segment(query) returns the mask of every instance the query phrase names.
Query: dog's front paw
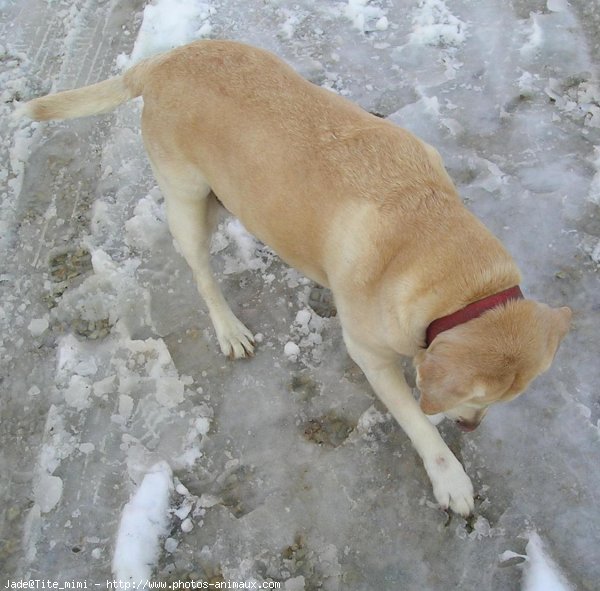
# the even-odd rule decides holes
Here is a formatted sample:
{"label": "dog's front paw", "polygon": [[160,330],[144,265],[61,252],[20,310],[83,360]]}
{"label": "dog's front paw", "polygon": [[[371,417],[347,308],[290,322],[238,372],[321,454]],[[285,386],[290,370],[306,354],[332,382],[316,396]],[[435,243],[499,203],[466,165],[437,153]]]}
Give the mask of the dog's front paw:
{"label": "dog's front paw", "polygon": [[435,498],[444,510],[449,508],[466,518],[474,510],[474,493],[471,481],[458,460],[450,453],[441,453],[425,464],[426,469],[431,481]]}
{"label": "dog's front paw", "polygon": [[253,356],[255,343],[252,332],[232,313],[230,315],[218,319],[214,321],[215,328],[219,345],[223,354],[232,359],[236,359]]}

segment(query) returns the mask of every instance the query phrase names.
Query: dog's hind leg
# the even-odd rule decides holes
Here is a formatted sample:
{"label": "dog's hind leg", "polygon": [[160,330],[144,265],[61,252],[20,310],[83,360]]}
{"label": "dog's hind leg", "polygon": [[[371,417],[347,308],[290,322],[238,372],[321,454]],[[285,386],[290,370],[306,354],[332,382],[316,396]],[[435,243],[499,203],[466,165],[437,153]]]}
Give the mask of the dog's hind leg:
{"label": "dog's hind leg", "polygon": [[179,170],[176,175],[170,170],[168,177],[162,168],[153,163],[154,172],[165,199],[168,223],[171,232],[188,264],[191,268],[199,291],[207,306],[222,353],[232,359],[241,358],[253,355],[254,347],[253,335],[234,314],[227,303],[213,275],[210,265],[210,242],[216,221],[215,211],[218,207],[217,201],[209,186],[199,174],[186,174]]}

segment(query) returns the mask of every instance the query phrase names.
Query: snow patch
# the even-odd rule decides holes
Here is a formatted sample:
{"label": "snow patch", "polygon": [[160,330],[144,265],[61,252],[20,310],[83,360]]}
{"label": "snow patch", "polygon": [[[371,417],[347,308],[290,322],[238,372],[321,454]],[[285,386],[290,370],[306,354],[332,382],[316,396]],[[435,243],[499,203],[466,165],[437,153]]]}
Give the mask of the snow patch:
{"label": "snow patch", "polygon": [[516,559],[523,559],[523,573],[521,591],[574,591],[574,587],[567,580],[558,567],[544,549],[544,545],[539,535],[535,532],[528,532],[528,542],[526,546],[526,554],[522,555],[508,550],[502,553],[499,558],[501,563]]}
{"label": "snow patch", "polygon": [[181,524],[181,528],[182,532],[187,533],[188,533],[193,530],[194,525],[191,519],[187,518],[183,520]]}
{"label": "snow patch", "polygon": [[33,485],[34,496],[35,502],[41,513],[47,513],[53,510],[59,503],[63,493],[63,482],[61,478],[53,474],[64,459],[68,458],[76,449],[76,438],[65,429],[63,418],[56,406],[52,405],[49,410],[45,425],[43,442],[39,456],[37,471]]}
{"label": "snow patch", "polygon": [[166,552],[171,553],[175,552],[179,544],[177,540],[173,538],[167,538],[165,541],[164,548]]}
{"label": "snow patch", "polygon": [[28,329],[32,335],[32,336],[37,337],[41,336],[49,327],[48,317],[47,316],[37,319],[32,319],[28,326]]}
{"label": "snow patch", "polygon": [[295,11],[288,10],[282,7],[279,11],[285,20],[281,25],[281,31],[286,39],[292,39],[296,32],[297,27],[300,25],[304,18]]}
{"label": "snow patch", "polygon": [[300,347],[295,343],[290,341],[285,344],[284,349],[284,354],[292,361],[296,361],[300,352]]}
{"label": "snow patch", "polygon": [[156,246],[157,242],[167,236],[168,232],[165,209],[158,190],[153,190],[147,195],[139,200],[134,209],[134,214],[125,224],[126,233],[125,238],[126,243],[131,247],[141,250],[152,251]]}
{"label": "snow patch", "polygon": [[147,57],[191,42],[210,35],[212,31],[211,18],[216,12],[215,7],[208,3],[195,0],[156,0],[144,8],[143,20],[130,58],[120,56],[116,65],[122,68],[129,67]]}
{"label": "snow patch", "polygon": [[311,360],[317,362],[321,360],[323,352],[322,350],[323,340],[322,333],[327,324],[328,320],[319,316],[309,308],[302,308],[297,313],[290,330],[290,336],[292,336],[294,342],[286,344],[285,355],[293,360],[299,359],[300,355],[305,363]]}
{"label": "snow patch", "polygon": [[393,121],[404,122],[405,126],[410,127],[410,123],[417,120],[423,121],[423,116],[426,116],[428,120],[432,119],[448,130],[451,136],[457,136],[463,133],[463,127],[457,120],[451,117],[443,116],[439,99],[435,96],[427,96],[422,88],[417,88],[417,93],[420,97],[418,100],[401,108],[400,110],[390,115],[389,119]]}
{"label": "snow patch", "polygon": [[89,398],[92,391],[92,387],[90,381],[86,378],[79,375],[72,375],[68,387],[63,392],[66,404],[72,407],[79,411],[81,411],[90,406],[90,402]]}
{"label": "snow patch", "polygon": [[413,28],[410,38],[410,43],[417,45],[445,46],[458,47],[465,42],[467,35],[467,24],[459,18],[452,14],[443,0],[422,0],[413,13]]}
{"label": "snow patch", "polygon": [[149,580],[159,555],[160,539],[168,533],[169,519],[169,498],[173,487],[171,467],[165,462],[159,462],[153,466],[143,479],[138,489],[123,510],[119,526],[112,565],[113,574],[119,581],[128,583]]}
{"label": "snow patch", "polygon": [[100,247],[91,247],[91,259],[94,273],[84,279],[82,283],[67,290],[60,299],[57,306],[51,313],[51,318],[66,327],[92,325],[99,322],[105,322],[111,327],[120,322],[125,332],[135,332],[139,326],[151,326],[150,303],[149,291],[139,285],[135,274],[141,262],[134,257],[118,263]]}
{"label": "snow patch", "polygon": [[528,38],[525,44],[521,47],[520,51],[522,56],[526,56],[534,53],[542,47],[544,40],[543,30],[540,23],[540,14],[532,13],[530,18],[528,34]]}
{"label": "snow patch", "polygon": [[42,470],[34,484],[34,492],[36,503],[39,508],[41,513],[47,513],[54,509],[58,504],[62,496],[63,488],[63,482],[61,478],[56,476],[51,475]]}
{"label": "snow patch", "polygon": [[589,189],[587,197],[588,201],[595,204],[600,205],[600,145],[596,145],[594,148],[594,154],[591,160],[596,170],[596,172],[591,180]]}
{"label": "snow patch", "polygon": [[365,411],[361,415],[357,423],[357,431],[362,434],[366,433],[376,425],[385,423],[389,421],[390,417],[389,413],[383,413],[377,410],[373,404]]}
{"label": "snow patch", "polygon": [[524,574],[522,591],[573,591],[574,589],[566,579],[552,559],[545,552],[543,543],[539,535],[532,531],[529,535],[529,539],[526,549],[527,559],[524,566]]}
{"label": "snow patch", "polygon": [[[229,275],[250,270],[264,273],[271,265],[276,256],[269,248],[264,245],[248,232],[240,221],[236,218],[231,218],[222,223],[212,237],[211,250],[213,254],[223,252],[224,264],[222,274]],[[225,251],[230,245],[234,245],[237,256],[233,256]],[[269,283],[269,276],[264,278]],[[271,281],[276,277],[271,276]]]}
{"label": "snow patch", "polygon": [[378,30],[382,31],[387,29],[389,25],[385,10],[370,0],[349,0],[344,10],[344,14],[352,23],[354,27],[363,33]]}

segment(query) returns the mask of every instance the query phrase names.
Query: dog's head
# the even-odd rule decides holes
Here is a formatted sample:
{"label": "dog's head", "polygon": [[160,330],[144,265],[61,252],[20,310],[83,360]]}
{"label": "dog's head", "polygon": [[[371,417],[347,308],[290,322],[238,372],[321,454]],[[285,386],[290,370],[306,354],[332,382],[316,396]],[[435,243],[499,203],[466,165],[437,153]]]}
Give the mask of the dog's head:
{"label": "dog's head", "polygon": [[530,300],[516,300],[491,310],[481,316],[438,335],[426,350],[420,351],[414,358],[417,375],[417,385],[421,393],[420,404],[422,410],[429,415],[441,413],[454,420],[464,430],[472,430],[476,428],[492,403],[511,400],[523,392],[532,380],[550,367],[561,341],[568,331],[572,314],[569,308],[552,309],[546,305]]}

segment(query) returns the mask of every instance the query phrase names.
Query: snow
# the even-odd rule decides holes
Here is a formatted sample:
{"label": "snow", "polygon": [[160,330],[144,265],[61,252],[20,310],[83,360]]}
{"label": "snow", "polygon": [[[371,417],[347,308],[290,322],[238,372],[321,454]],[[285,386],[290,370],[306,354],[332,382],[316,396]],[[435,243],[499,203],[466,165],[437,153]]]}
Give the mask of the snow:
{"label": "snow", "polygon": [[193,527],[193,523],[191,519],[187,518],[182,521],[181,525],[181,529],[184,533],[188,533],[192,531]]}
{"label": "snow", "polygon": [[552,559],[547,553],[545,546],[539,534],[535,531],[531,531],[526,534],[528,541],[525,550],[525,556],[511,551],[504,551],[500,557],[501,562],[517,559],[521,559],[523,570],[522,591],[573,591],[574,587],[567,581],[564,575]]}
{"label": "snow", "polygon": [[167,538],[165,541],[164,547],[166,552],[171,553],[175,552],[178,546],[178,541],[173,538]]}
{"label": "snow", "polygon": [[587,198],[592,204],[600,205],[600,146],[594,146],[594,156],[590,159],[596,170],[591,182],[589,192]]}
{"label": "snow", "polygon": [[209,3],[201,2],[194,0],[159,0],[159,1],[145,5],[142,23],[131,55],[129,59],[122,57],[119,62],[120,67],[127,67],[153,54],[165,51],[203,37],[209,36],[212,30],[210,18],[216,9]]}
{"label": "snow", "polygon": [[295,361],[300,353],[300,349],[298,345],[292,341],[288,341],[284,347],[284,353],[290,360]]}
{"label": "snow", "polygon": [[140,251],[152,251],[168,234],[165,212],[160,199],[158,190],[153,190],[146,196],[141,198],[134,208],[133,216],[128,219],[125,224],[125,241],[131,248]]}
{"label": "snow", "polygon": [[374,30],[387,30],[389,23],[385,15],[385,11],[377,0],[348,0],[345,10],[345,15],[352,23],[354,27],[363,33]]}
{"label": "snow", "polygon": [[385,415],[379,411],[374,407],[374,406],[370,406],[359,418],[357,424],[357,432],[368,432],[371,428],[380,423],[384,423],[390,420],[390,415]]}
{"label": "snow", "polygon": [[525,565],[525,571],[523,585],[523,591],[572,591],[574,588],[567,582],[562,574],[554,563],[544,551],[543,543],[537,533],[533,532],[529,535],[529,540],[526,548],[527,558]]}
{"label": "snow", "polygon": [[465,22],[451,13],[444,0],[422,0],[414,11],[413,22],[413,31],[410,37],[411,42],[418,45],[449,46],[458,46],[465,42],[467,31],[467,26]]}
{"label": "snow", "polygon": [[[308,0],[106,0],[32,0],[31,7],[5,1],[1,6],[0,138],[0,375],[1,504],[0,524],[2,573],[15,578],[67,578],[102,582],[112,577],[111,559],[124,578],[140,574],[162,582],[191,578],[281,582],[284,589],[534,589],[595,589],[600,575],[594,536],[600,525],[596,499],[600,475],[591,469],[600,447],[599,369],[597,365],[600,171],[600,93],[596,37],[600,19],[599,3],[586,1],[350,0],[319,4]],[[444,421],[438,426],[471,475],[478,495],[476,514],[468,522],[438,511],[415,451],[345,353],[337,318],[323,318],[310,307],[312,285],[231,218],[222,220],[212,242],[213,265],[228,302],[254,333],[258,345],[254,359],[232,364],[220,355],[205,307],[167,229],[164,203],[151,173],[139,135],[141,105],[135,100],[105,117],[50,124],[11,122],[12,102],[101,80],[151,54],[199,38],[232,38],[273,50],[310,80],[414,131],[439,150],[466,203],[511,250],[521,267],[528,296],[575,309],[575,324],[552,366],[519,400],[493,409],[477,432],[462,436]]]}
{"label": "snow", "polygon": [[33,337],[37,337],[41,336],[48,328],[49,324],[48,320],[45,316],[44,318],[32,319],[28,326],[28,328]]}
{"label": "snow", "polygon": [[[118,581],[124,583],[133,583],[150,580],[153,568],[158,557],[160,538],[167,534],[169,522],[169,497],[173,487],[171,470],[167,462],[161,462],[152,467],[144,477],[139,487],[124,508],[121,516],[112,564],[113,573]],[[177,549],[169,542],[170,552]]]}

